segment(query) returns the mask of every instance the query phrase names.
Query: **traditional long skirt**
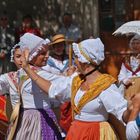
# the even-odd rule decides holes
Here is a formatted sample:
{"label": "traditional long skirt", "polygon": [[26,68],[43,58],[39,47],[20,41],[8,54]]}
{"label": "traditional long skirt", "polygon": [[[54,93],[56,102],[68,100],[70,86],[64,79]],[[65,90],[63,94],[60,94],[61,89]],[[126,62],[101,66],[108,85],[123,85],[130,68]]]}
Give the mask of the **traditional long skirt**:
{"label": "traditional long skirt", "polygon": [[69,130],[67,135],[66,140],[118,140],[118,139],[113,129],[108,122],[86,122],[80,121],[74,120],[76,121],[73,121],[71,126]]}
{"label": "traditional long skirt", "polygon": [[62,140],[62,138],[59,130],[58,127],[57,121],[55,115],[51,109],[22,109],[18,124],[16,133],[14,139],[15,140]]}

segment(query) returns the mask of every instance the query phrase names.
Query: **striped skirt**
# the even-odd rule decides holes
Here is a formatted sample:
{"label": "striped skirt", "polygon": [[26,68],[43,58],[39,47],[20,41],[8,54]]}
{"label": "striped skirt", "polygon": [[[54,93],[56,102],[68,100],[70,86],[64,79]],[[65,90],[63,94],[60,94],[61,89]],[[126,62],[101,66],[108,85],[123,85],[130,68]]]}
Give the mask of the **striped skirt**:
{"label": "striped skirt", "polygon": [[55,115],[51,109],[24,109],[24,110],[22,109],[19,120],[16,133],[14,139],[15,140],[62,140],[62,138],[59,130],[58,127],[57,121]]}
{"label": "striped skirt", "polygon": [[108,122],[84,122],[75,120],[74,123],[73,121],[67,135],[66,140],[118,140],[118,139],[114,131]]}

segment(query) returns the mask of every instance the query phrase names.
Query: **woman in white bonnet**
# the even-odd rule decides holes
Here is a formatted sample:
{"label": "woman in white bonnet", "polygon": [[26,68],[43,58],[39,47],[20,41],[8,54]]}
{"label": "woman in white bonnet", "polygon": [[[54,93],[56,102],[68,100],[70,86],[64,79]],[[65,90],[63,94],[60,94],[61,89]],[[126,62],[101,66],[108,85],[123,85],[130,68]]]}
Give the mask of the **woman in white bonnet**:
{"label": "woman in white bonnet", "polygon": [[[13,71],[3,74],[0,75],[0,95],[2,96],[6,95],[8,99],[6,101],[6,105],[7,103],[7,101],[11,100],[10,101],[7,107],[7,105],[6,106],[6,115],[5,112],[4,111],[4,116],[5,114],[7,118],[8,123],[9,122],[12,110],[15,106],[19,99],[17,92],[17,87],[16,89],[18,82],[18,70],[17,71]],[[11,62],[12,62],[16,65],[17,69],[19,69],[22,67],[22,61],[20,59],[22,54],[21,53],[20,47],[19,44],[17,44],[12,48],[11,53]]]}
{"label": "woman in white bonnet", "polygon": [[111,113],[115,115],[119,120],[123,122],[127,120],[129,114],[129,110],[127,108],[127,101],[120,95],[119,90],[114,83],[116,80],[111,76],[107,74],[103,74],[99,72],[98,68],[100,64],[104,59],[104,46],[101,40],[98,38],[96,39],[88,39],[83,41],[78,44],[74,43],[73,45],[73,49],[75,56],[75,62],[78,68],[78,73],[73,74],[70,78],[66,76],[65,80],[60,78],[53,83],[44,79],[39,76],[37,80],[34,78],[38,75],[32,71],[28,65],[28,61],[24,57],[23,64],[23,68],[34,81],[38,84],[41,89],[45,91],[47,95],[51,98],[59,98],[59,100],[71,100],[73,113],[73,121],[71,125],[67,135],[66,140],[110,140],[108,139],[114,140],[118,139],[112,128],[108,122],[108,114]]}
{"label": "woman in white bonnet", "polygon": [[[20,89],[21,99],[21,110],[19,116],[19,120],[17,126],[16,132],[13,139],[16,140],[62,140],[61,134],[57,122],[56,118],[51,108],[50,101],[48,95],[43,92],[37,85],[36,82],[38,77],[34,77],[36,80],[34,81],[29,78],[23,69],[20,69],[18,75],[19,80],[22,82],[18,83],[21,85]],[[44,78],[46,78],[53,81],[58,76],[55,76],[41,69],[42,66],[46,65],[46,63],[48,56],[48,47],[47,42],[43,39],[37,36],[30,33],[25,33],[24,35],[20,37],[20,41],[18,44],[20,45],[20,49],[22,50],[27,49],[29,50],[29,62],[32,70],[39,75]]]}
{"label": "woman in white bonnet", "polygon": [[[16,99],[18,98],[16,94],[17,93],[17,89],[16,91],[15,87],[17,83],[17,77],[18,79],[17,75],[18,71],[13,71],[8,73],[2,74],[0,76],[0,94],[4,94],[9,93],[11,97],[13,108],[18,100]],[[20,49],[20,45],[18,44],[17,44],[12,48],[11,53],[11,59],[10,61],[15,64],[18,70],[22,67],[22,63],[21,58],[20,60],[22,54]]]}
{"label": "woman in white bonnet", "polygon": [[129,100],[131,99],[131,98],[134,94],[135,93],[130,93],[130,95],[127,91],[127,93],[124,93],[126,88],[127,88],[133,84],[135,84],[132,79],[133,77],[137,77],[137,79],[140,75],[140,35],[135,35],[130,41],[129,46],[132,53],[133,54],[129,56],[124,58],[124,60],[121,67],[120,72],[118,76],[118,79],[121,86],[120,87],[121,91],[122,89],[122,94],[124,94],[125,98]]}

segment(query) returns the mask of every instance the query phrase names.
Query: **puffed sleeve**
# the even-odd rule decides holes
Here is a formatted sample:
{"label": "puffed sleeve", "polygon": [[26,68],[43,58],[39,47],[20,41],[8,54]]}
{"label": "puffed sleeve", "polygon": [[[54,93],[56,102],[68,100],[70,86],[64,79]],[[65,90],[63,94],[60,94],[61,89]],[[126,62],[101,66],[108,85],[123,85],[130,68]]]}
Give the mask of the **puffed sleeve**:
{"label": "puffed sleeve", "polygon": [[137,140],[139,136],[140,132],[140,128],[137,126],[136,121],[132,121],[128,122],[128,124],[126,126],[126,134],[127,140]]}
{"label": "puffed sleeve", "polygon": [[49,98],[56,99],[58,99],[60,102],[63,101],[61,102],[65,101],[70,100],[71,93],[71,89],[72,81],[75,76],[77,76],[77,73],[75,73],[71,76],[66,76],[53,74],[45,71],[43,70],[44,71],[40,71],[38,74],[43,78],[50,81],[51,83],[51,85],[48,91],[48,94]]}
{"label": "puffed sleeve", "polygon": [[108,113],[111,113],[117,117],[117,119],[123,122],[122,117],[124,112],[127,108],[127,102],[119,92],[120,92],[116,85],[114,84],[112,84],[109,88],[102,92],[99,97],[103,104],[105,108]]}
{"label": "puffed sleeve", "polygon": [[52,98],[57,98],[61,101],[65,101],[70,100],[71,96],[71,90],[73,78],[79,74],[75,72],[75,73],[68,77],[64,77],[64,76],[58,78],[54,81],[52,81],[51,87],[49,89],[49,97]]}
{"label": "puffed sleeve", "polygon": [[52,98],[56,98],[60,100],[61,101],[65,101],[70,100],[71,92],[71,79],[68,77],[62,77],[52,82],[51,87],[49,89],[49,97]]}
{"label": "puffed sleeve", "polygon": [[9,92],[9,85],[8,81],[6,77],[6,74],[2,74],[4,75],[0,75],[0,95],[2,95]]}

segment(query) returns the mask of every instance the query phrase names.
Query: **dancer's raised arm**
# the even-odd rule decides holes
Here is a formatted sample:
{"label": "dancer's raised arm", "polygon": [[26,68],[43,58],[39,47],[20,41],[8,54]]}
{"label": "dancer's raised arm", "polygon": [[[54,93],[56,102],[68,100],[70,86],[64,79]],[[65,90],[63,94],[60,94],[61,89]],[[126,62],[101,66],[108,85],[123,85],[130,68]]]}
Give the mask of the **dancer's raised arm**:
{"label": "dancer's raised arm", "polygon": [[45,92],[48,93],[49,87],[50,89],[51,82],[50,81],[45,79],[40,76],[34,71],[30,68],[29,59],[28,61],[29,57],[29,50],[27,49],[25,49],[22,54],[22,67],[31,79]]}

